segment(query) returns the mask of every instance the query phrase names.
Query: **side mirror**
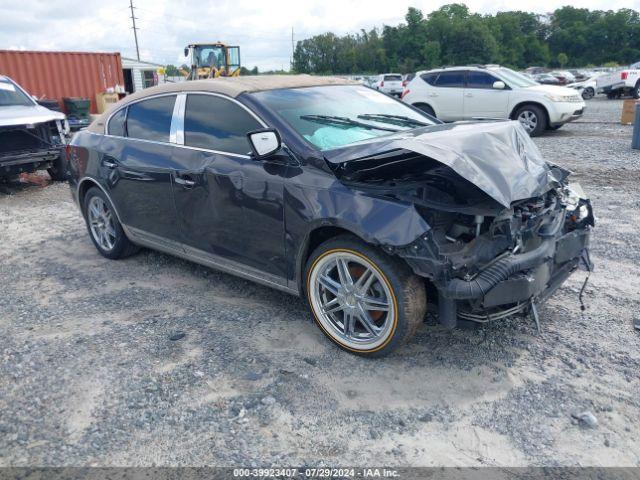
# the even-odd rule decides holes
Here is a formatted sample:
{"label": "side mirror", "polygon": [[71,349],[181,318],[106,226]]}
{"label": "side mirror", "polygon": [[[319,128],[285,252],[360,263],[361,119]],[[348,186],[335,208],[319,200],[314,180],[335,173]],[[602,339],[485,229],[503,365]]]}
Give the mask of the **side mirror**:
{"label": "side mirror", "polygon": [[502,81],[495,81],[492,86],[493,89],[503,90],[506,88],[506,84]]}
{"label": "side mirror", "polygon": [[184,51],[184,56],[187,57],[188,57],[189,53],[189,49],[187,48],[185,48]]}
{"label": "side mirror", "polygon": [[265,129],[249,132],[247,135],[254,157],[257,160],[265,158],[277,152],[281,147],[281,139],[277,129]]}

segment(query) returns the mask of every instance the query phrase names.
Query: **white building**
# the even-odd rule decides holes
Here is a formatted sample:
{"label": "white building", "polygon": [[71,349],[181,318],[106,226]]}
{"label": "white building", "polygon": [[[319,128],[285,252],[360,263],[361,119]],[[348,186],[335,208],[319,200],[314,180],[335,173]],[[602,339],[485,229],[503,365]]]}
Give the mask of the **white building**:
{"label": "white building", "polygon": [[125,83],[125,91],[129,93],[133,93],[140,90],[163,83],[161,76],[158,72],[158,69],[163,67],[163,65],[144,61],[139,61],[131,58],[121,57],[122,65]]}

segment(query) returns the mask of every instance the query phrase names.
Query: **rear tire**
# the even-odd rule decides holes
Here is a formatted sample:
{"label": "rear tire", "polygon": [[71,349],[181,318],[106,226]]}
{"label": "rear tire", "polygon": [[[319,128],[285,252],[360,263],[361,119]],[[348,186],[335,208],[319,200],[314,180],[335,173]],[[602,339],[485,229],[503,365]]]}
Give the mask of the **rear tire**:
{"label": "rear tire", "polygon": [[341,348],[355,354],[368,357],[380,357],[389,354],[412,337],[424,318],[426,311],[426,295],[424,282],[403,262],[390,256],[350,235],[342,235],[323,243],[313,252],[308,260],[305,272],[305,291],[314,320],[326,336]]}
{"label": "rear tire", "polygon": [[632,92],[632,95],[634,99],[639,99],[640,97],[640,81],[638,81],[635,86]]}
{"label": "rear tire", "polygon": [[514,119],[518,120],[532,138],[533,137],[541,135],[547,128],[548,122],[546,113],[542,108],[535,105],[524,105],[518,109],[514,115]]}
{"label": "rear tire", "polygon": [[99,187],[92,187],[86,193],[83,200],[83,213],[89,234],[94,245],[100,254],[105,257],[111,259],[118,259],[127,257],[138,251],[139,247],[132,243],[127,237],[118,219],[113,206],[106,194]]}

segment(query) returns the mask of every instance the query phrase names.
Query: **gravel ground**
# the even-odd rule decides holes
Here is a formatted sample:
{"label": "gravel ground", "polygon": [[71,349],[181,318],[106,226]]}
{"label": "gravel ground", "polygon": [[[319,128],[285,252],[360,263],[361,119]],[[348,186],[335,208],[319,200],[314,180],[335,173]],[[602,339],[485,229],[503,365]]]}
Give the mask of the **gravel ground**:
{"label": "gravel ground", "polygon": [[640,419],[640,335],[631,324],[640,314],[640,255],[637,246],[640,170],[640,152],[630,150],[631,127],[618,125],[621,101],[590,100],[583,122],[570,124],[535,141],[549,159],[571,169],[591,196],[599,219],[591,247],[596,269],[586,290],[587,311],[581,312],[577,296],[586,274],[577,272],[540,311],[543,331],[539,336],[531,320],[507,320],[474,330],[446,331],[431,320],[423,324],[414,341],[389,358],[368,361],[337,350],[311,323],[303,300],[149,250],[122,261],[103,260],[94,249],[66,185],[0,184],[0,411],[0,466],[163,465],[266,466],[270,465],[509,466],[538,465],[640,465],[640,440],[636,432]]}

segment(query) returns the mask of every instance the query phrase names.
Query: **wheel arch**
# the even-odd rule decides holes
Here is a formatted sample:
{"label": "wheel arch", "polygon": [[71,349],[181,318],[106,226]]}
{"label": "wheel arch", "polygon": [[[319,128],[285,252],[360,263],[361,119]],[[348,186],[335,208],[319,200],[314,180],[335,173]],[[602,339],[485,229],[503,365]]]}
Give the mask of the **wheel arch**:
{"label": "wheel arch", "polygon": [[365,242],[363,238],[353,231],[347,228],[333,224],[318,225],[310,230],[306,236],[299,250],[298,260],[296,263],[296,272],[297,286],[301,296],[305,294],[304,289],[305,285],[304,274],[308,260],[312,253],[323,243],[333,238],[343,235],[351,235]]}
{"label": "wheel arch", "polygon": [[410,104],[414,107],[419,109],[421,104],[422,105],[429,107],[433,112],[437,119],[437,115],[438,113],[436,110],[433,106],[433,105],[428,102],[422,101],[415,101],[417,102]]}
{"label": "wheel arch", "polygon": [[544,113],[546,117],[547,125],[550,123],[550,117],[549,112],[546,106],[539,102],[527,100],[520,102],[514,106],[509,116],[509,118],[513,120],[518,120],[514,117],[517,110],[524,106],[530,105],[535,106],[541,108]]}
{"label": "wheel arch", "polygon": [[86,194],[90,188],[94,187],[98,187],[106,196],[113,207],[117,220],[122,224],[121,218],[116,206],[111,197],[107,191],[96,179],[89,177],[84,177],[78,182],[77,191],[77,196],[79,207],[84,215],[84,201]]}

